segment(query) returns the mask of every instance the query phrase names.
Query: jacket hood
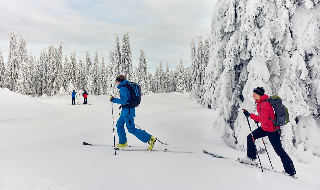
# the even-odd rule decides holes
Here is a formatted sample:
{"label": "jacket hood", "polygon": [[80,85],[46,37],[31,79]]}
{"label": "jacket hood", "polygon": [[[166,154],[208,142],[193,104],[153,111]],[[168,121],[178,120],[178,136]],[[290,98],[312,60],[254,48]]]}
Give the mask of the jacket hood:
{"label": "jacket hood", "polygon": [[265,94],[261,96],[259,101],[256,101],[256,103],[258,103],[266,100],[270,97],[269,96]]}
{"label": "jacket hood", "polygon": [[125,85],[129,82],[126,80],[125,80],[121,82],[117,85],[118,90],[119,89],[122,87],[127,86]]}

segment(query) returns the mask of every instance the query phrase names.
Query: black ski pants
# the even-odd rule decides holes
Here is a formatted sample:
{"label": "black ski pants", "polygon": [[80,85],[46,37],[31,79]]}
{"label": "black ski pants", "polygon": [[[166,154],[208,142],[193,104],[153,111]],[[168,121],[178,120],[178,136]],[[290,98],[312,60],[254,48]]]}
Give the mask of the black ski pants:
{"label": "black ski pants", "polygon": [[72,105],[75,105],[75,97],[72,97]]}
{"label": "black ski pants", "polygon": [[253,136],[250,134],[247,137],[247,157],[251,158],[252,159],[256,159],[257,150],[255,145],[254,140],[267,136],[268,136],[270,142],[278,156],[280,157],[284,168],[287,173],[291,174],[295,174],[296,172],[294,166],[294,165],[291,159],[285,151],[282,146],[280,138],[280,131],[271,132],[267,132],[261,129],[263,128],[259,127],[252,132]]}
{"label": "black ski pants", "polygon": [[84,103],[82,104],[87,104],[87,98],[84,98]]}

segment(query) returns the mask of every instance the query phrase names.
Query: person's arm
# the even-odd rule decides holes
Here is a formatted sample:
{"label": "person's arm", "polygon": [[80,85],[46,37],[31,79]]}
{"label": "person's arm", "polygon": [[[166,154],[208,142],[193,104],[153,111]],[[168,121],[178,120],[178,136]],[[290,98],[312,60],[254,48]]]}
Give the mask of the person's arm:
{"label": "person's arm", "polygon": [[121,104],[123,104],[123,105],[127,103],[128,99],[128,92],[127,88],[123,87],[121,88],[120,89],[120,98],[115,98],[111,101],[114,103]]}
{"label": "person's arm", "polygon": [[265,102],[264,101],[261,105],[261,114],[259,115],[252,114],[251,113],[250,118],[261,123],[266,123],[269,119],[268,110],[272,109],[271,105],[269,104],[271,103]]}

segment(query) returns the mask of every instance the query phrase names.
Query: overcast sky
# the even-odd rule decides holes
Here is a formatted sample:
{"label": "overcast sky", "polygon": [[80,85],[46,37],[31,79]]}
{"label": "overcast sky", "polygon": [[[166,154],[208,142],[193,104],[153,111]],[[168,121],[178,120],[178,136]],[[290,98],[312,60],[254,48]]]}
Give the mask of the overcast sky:
{"label": "overcast sky", "polygon": [[0,0],[0,48],[6,64],[7,63],[9,47],[9,35],[10,31],[15,32],[18,43],[21,35],[25,36],[27,43],[27,47],[28,53],[31,53],[39,57],[41,50],[51,45],[58,46],[62,40],[64,42],[63,49],[64,55],[70,55],[74,50],[79,58],[85,59],[85,52],[89,50],[92,60],[97,49],[100,61],[103,55],[107,64],[109,61],[109,49],[113,49],[115,45],[115,33],[118,33],[122,45],[122,37],[126,31],[130,31],[130,37],[132,53],[132,57],[134,65],[138,64],[141,46],[145,49],[148,65],[148,70],[152,73],[162,60],[164,66],[168,62],[171,68],[175,68],[179,63],[181,55],[185,66],[190,66],[190,44],[192,39],[196,39],[197,36],[207,36],[210,32],[211,18],[215,4],[215,0],[56,0],[52,1],[46,0]]}

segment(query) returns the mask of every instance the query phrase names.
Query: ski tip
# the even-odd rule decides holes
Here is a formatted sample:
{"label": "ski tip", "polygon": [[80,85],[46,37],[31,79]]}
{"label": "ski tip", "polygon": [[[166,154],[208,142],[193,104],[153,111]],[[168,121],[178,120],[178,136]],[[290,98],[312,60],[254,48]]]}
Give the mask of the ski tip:
{"label": "ski tip", "polygon": [[92,145],[86,142],[83,142],[83,145]]}

